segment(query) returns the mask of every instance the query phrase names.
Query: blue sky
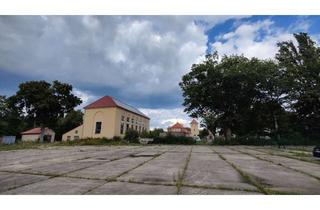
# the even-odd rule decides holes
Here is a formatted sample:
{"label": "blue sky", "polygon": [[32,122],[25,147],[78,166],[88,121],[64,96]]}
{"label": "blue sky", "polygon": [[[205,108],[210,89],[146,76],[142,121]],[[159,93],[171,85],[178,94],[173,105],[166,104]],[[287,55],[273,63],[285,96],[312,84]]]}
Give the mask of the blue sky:
{"label": "blue sky", "polygon": [[292,39],[292,33],[301,32],[308,32],[317,42],[320,37],[319,16],[0,16],[0,94],[8,96],[14,94],[19,83],[30,80],[59,80],[73,85],[75,94],[81,97],[84,102],[79,108],[104,95],[111,95],[122,101],[137,107],[151,117],[151,127],[165,127],[176,121],[186,123],[190,120],[183,111],[181,91],[178,85],[182,75],[189,71],[191,64],[202,61],[206,53],[217,50],[220,55],[242,54],[249,57],[257,57],[265,59],[272,59],[277,51],[276,42]]}

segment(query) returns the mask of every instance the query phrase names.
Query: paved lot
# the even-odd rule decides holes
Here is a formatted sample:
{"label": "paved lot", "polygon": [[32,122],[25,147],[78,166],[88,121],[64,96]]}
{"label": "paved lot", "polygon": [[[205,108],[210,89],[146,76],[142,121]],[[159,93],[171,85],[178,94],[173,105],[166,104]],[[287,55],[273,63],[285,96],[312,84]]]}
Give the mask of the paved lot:
{"label": "paved lot", "polygon": [[311,157],[307,149],[292,148],[284,150],[268,147],[228,146],[100,146],[50,147],[46,149],[7,151],[0,152],[0,194],[149,194],[236,194],[320,194],[320,161]]}

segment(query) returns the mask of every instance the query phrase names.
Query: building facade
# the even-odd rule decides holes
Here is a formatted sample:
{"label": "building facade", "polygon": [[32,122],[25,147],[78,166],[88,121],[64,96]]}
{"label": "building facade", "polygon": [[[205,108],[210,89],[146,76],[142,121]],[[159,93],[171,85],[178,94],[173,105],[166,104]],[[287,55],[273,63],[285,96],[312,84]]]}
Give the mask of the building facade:
{"label": "building facade", "polygon": [[193,119],[191,123],[190,122],[190,127],[184,127],[183,124],[182,124],[178,122],[173,125],[168,127],[167,130],[168,133],[175,136],[182,136],[195,137],[199,135],[198,123],[197,121]]}
{"label": "building facade", "polygon": [[[29,141],[30,142],[35,142],[40,140],[41,129],[42,128],[39,127],[35,128],[25,131],[21,133],[21,140],[25,142]],[[44,128],[43,141],[46,142],[54,142],[55,137],[55,133],[52,129],[48,128]]]}
{"label": "building facade", "polygon": [[128,129],[132,129],[138,131],[138,132],[149,131],[150,118],[137,109],[120,101],[109,96],[105,96],[101,98],[85,107],[84,108],[84,113],[83,124],[69,131],[63,135],[62,140],[73,140],[85,138],[112,138],[115,136],[124,137],[125,133]]}
{"label": "building facade", "polygon": [[193,119],[190,124],[191,130],[191,136],[195,137],[199,135],[199,131],[198,122],[194,119]]}

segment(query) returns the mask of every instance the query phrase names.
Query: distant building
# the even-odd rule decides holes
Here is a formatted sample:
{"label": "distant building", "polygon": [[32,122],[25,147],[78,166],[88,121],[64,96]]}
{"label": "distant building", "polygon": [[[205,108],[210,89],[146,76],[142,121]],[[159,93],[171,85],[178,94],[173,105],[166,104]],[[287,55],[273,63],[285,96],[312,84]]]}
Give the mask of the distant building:
{"label": "distant building", "polygon": [[115,136],[124,137],[125,133],[128,129],[132,129],[138,131],[138,132],[149,131],[149,124],[150,118],[144,114],[136,108],[119,101],[114,98],[110,96],[104,96],[96,101],[84,107],[85,112],[84,113],[83,124],[63,134],[62,141],[71,140],[75,140],[85,138],[100,138],[104,137],[108,138],[112,138]]}
{"label": "distant building", "polygon": [[[41,129],[42,128],[38,127],[36,128],[35,128],[25,131],[21,133],[22,137],[21,140],[27,142],[27,141],[34,142],[39,141],[40,139]],[[52,129],[48,128],[44,128],[44,134],[43,141],[46,142],[54,142],[55,137],[55,133]]]}
{"label": "distant building", "polygon": [[191,129],[188,127],[184,127],[183,124],[181,124],[178,122],[173,125],[168,127],[167,130],[168,134],[170,134],[174,136],[190,136],[191,134]]}
{"label": "distant building", "polygon": [[178,122],[173,125],[168,127],[167,130],[168,133],[175,136],[186,136],[195,137],[199,135],[198,121],[197,123],[197,121],[193,119],[191,123],[190,122],[190,127],[184,127],[183,124],[182,124]]}
{"label": "distant building", "polygon": [[190,124],[191,128],[191,136],[195,137],[199,135],[199,132],[198,123],[194,118]]}

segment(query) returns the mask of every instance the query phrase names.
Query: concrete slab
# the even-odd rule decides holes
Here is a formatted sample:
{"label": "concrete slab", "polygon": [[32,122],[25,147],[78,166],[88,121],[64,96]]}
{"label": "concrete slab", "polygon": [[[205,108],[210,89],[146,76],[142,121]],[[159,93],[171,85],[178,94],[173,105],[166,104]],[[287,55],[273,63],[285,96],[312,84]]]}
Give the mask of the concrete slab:
{"label": "concrete slab", "polygon": [[103,195],[171,195],[176,194],[177,190],[175,186],[167,186],[155,185],[141,184],[122,182],[111,182],[103,185],[89,192],[88,194]]}
{"label": "concrete slab", "polygon": [[319,178],[320,180],[320,165],[318,164],[308,162],[290,158],[285,157],[281,156],[267,155],[264,153],[258,153],[255,151],[248,149],[238,149],[247,153],[273,162],[276,164],[280,164],[285,166],[291,168],[307,173]]}
{"label": "concrete slab", "polygon": [[212,149],[210,147],[206,146],[193,146],[192,152],[195,153],[212,153]]}
{"label": "concrete slab", "polygon": [[219,153],[226,154],[240,154],[239,152],[232,150],[225,146],[214,146],[210,148],[214,149],[213,150]]}
{"label": "concrete slab", "polygon": [[87,192],[92,189],[96,188],[96,187],[105,183],[104,181],[96,180],[76,179],[72,178],[60,177],[56,177],[58,178],[49,179],[49,180],[36,183],[28,185],[11,190],[7,191],[2,194],[29,194],[44,195],[44,194],[48,195],[57,194],[61,195],[72,194],[82,194]]}
{"label": "concrete slab", "polygon": [[67,176],[72,177],[93,178],[97,179],[101,179],[114,178],[127,171],[148,160],[152,158],[148,157],[136,157],[138,158],[131,157],[127,157],[129,158],[125,158],[118,160],[94,166],[81,170],[71,173],[67,174]]}
{"label": "concrete slab", "polygon": [[289,193],[312,194],[320,194],[320,184],[319,180],[311,177],[280,166],[265,161],[259,160],[253,157],[247,155],[241,154],[225,154],[223,155],[226,159],[234,164],[243,171],[249,174],[253,177],[266,188],[273,190],[276,190]]}
{"label": "concrete slab", "polygon": [[10,189],[33,183],[38,182],[45,180],[49,178],[48,176],[34,175],[24,174],[20,174],[10,173],[0,172],[0,192],[4,192]]}
{"label": "concrete slab", "polygon": [[101,164],[101,162],[86,162],[72,161],[70,162],[65,162],[59,163],[49,164],[45,166],[35,167],[28,169],[22,171],[25,172],[39,174],[56,175],[60,175],[64,174],[77,170],[88,167],[93,166],[97,164]]}
{"label": "concrete slab", "polygon": [[182,170],[185,164],[186,158],[189,153],[175,153],[167,152],[145,164],[139,167],[120,177],[119,180],[144,182],[147,183],[167,183],[174,184],[178,178],[179,174],[182,174]]}
{"label": "concrete slab", "polygon": [[185,195],[261,195],[261,193],[256,192],[240,191],[226,190],[212,189],[196,188],[186,187],[182,187],[181,190],[180,194]]}
{"label": "concrete slab", "polygon": [[[245,189],[256,190],[253,186],[245,182],[233,168],[221,159],[211,149],[217,151],[244,172],[249,174],[266,188],[290,193],[311,194],[320,194],[320,181],[312,176],[320,176],[320,167],[316,164],[284,157],[278,155],[296,155],[289,151],[310,151],[310,148],[290,148],[284,151],[271,147],[229,146],[148,145],[144,146],[76,146],[50,147],[46,148],[11,151],[0,151],[0,193],[6,194],[9,190],[13,194],[80,194],[85,193],[100,194],[176,194],[176,186],[167,186],[163,184],[175,184],[182,172],[191,148],[193,152],[184,179],[184,183],[189,185],[208,186],[216,187],[217,189],[205,189],[193,187],[182,187],[182,194],[240,194],[253,193],[240,190],[218,190],[219,186],[234,189]],[[234,149],[244,151],[269,160],[275,162],[275,164],[257,159],[233,150]],[[118,177],[118,181],[126,181],[126,183],[116,182],[105,184],[106,180],[93,180],[110,178],[120,175],[129,170],[129,172]],[[165,153],[135,169],[141,163],[165,151]],[[51,178],[47,176],[41,176],[42,172],[48,175],[59,175],[64,174],[64,177]],[[130,181],[144,182],[149,184],[142,184],[130,183]],[[288,170],[277,163],[293,168]],[[302,171],[311,175],[297,172],[291,169]],[[271,151],[276,155],[273,156],[267,153]],[[65,176],[77,176],[77,178]],[[21,171],[31,173],[26,174]]]}
{"label": "concrete slab", "polygon": [[245,189],[258,190],[254,186],[250,184],[245,182],[245,181],[239,173],[226,162],[220,158],[217,154],[196,153],[192,153],[191,157],[185,176],[183,183],[192,185],[207,186],[221,186],[230,188],[235,189]]}

